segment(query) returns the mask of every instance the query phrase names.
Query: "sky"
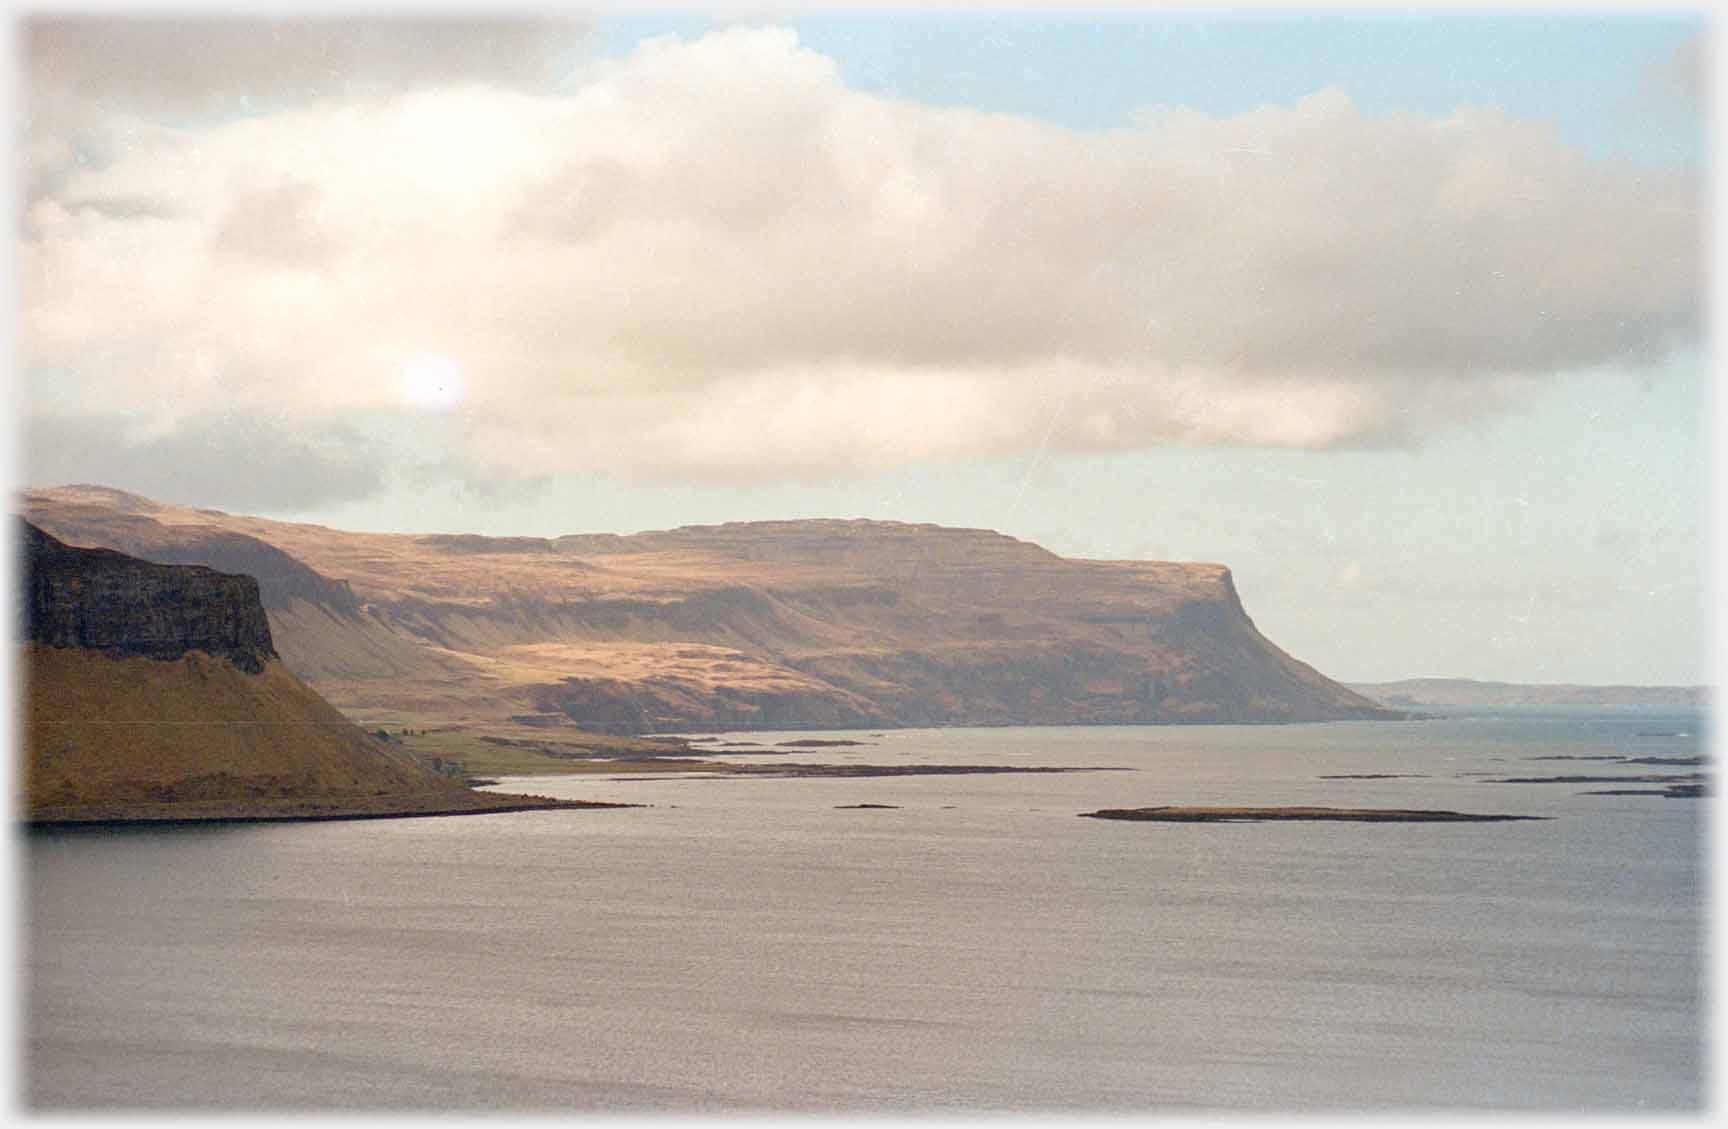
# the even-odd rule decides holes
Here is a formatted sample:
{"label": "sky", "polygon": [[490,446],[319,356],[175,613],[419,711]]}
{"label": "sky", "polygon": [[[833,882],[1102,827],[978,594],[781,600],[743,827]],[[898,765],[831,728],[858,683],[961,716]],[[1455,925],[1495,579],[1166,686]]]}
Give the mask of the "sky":
{"label": "sky", "polygon": [[1696,683],[1708,678],[1705,551],[1711,392],[1705,325],[1703,20],[1689,15],[1458,16],[894,15],[732,21],[688,13],[527,23],[450,13],[422,19],[38,18],[20,24],[18,418],[26,483],[96,482],[170,501],[355,529],[549,535],[775,518],[864,517],[996,529],[1072,557],[1222,561],[1252,616],[1271,640],[1333,677],[1366,682],[1429,675],[1535,682]]}

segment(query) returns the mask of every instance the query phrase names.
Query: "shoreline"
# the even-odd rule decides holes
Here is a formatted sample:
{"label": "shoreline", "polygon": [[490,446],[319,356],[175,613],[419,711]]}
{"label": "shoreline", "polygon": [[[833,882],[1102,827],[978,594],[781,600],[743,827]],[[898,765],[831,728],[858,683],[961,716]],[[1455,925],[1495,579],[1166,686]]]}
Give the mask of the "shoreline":
{"label": "shoreline", "polygon": [[499,801],[493,804],[482,801],[461,805],[433,804],[422,808],[381,806],[380,810],[320,811],[172,811],[167,805],[141,806],[131,813],[110,808],[88,813],[74,813],[48,809],[37,814],[24,814],[14,822],[16,827],[27,832],[63,830],[78,828],[157,827],[205,825],[347,821],[446,817],[497,814],[547,810],[591,810],[641,808],[651,805],[616,802],[569,800],[498,792]]}

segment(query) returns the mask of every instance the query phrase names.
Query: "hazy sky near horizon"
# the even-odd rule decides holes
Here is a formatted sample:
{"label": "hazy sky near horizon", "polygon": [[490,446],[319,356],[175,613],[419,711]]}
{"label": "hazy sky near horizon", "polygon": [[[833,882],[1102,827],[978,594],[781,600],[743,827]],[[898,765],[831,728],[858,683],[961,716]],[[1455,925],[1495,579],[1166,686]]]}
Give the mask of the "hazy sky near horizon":
{"label": "hazy sky near horizon", "polygon": [[1231,565],[1249,612],[1272,640],[1333,677],[1367,681],[1435,674],[1520,681],[1703,682],[1709,386],[1705,324],[1703,20],[1691,17],[849,17],[735,25],[691,15],[534,25],[445,14],[434,21],[42,19],[22,24],[20,411],[27,483],[97,482],[168,500],[351,528],[545,535],[785,517],[865,517],[995,528],[1071,556],[1215,560]]}

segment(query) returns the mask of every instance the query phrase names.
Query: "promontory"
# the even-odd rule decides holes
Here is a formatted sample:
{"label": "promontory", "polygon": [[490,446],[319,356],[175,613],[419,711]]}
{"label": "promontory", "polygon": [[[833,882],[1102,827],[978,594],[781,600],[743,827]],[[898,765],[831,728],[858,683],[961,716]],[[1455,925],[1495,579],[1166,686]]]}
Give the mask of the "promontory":
{"label": "promontory", "polygon": [[526,537],[352,532],[160,503],[100,486],[27,491],[28,518],[67,543],[114,548],[152,561],[202,565],[255,577],[283,664],[353,718],[415,718],[429,724],[638,733],[756,729],[1319,721],[1400,717],[1284,653],[1259,632],[1245,610],[1228,569],[1218,564],[1068,559],[995,531],[863,520],[749,522],[639,533]]}

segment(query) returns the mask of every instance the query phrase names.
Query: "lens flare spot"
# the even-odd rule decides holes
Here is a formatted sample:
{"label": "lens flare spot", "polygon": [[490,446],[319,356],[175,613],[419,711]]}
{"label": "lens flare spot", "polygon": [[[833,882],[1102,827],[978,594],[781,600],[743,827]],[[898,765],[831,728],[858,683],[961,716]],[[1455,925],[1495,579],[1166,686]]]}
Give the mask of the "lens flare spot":
{"label": "lens flare spot", "polygon": [[460,368],[452,358],[438,355],[425,355],[410,360],[402,368],[402,394],[404,403],[412,409],[427,412],[447,412],[458,406],[465,397],[466,389]]}

